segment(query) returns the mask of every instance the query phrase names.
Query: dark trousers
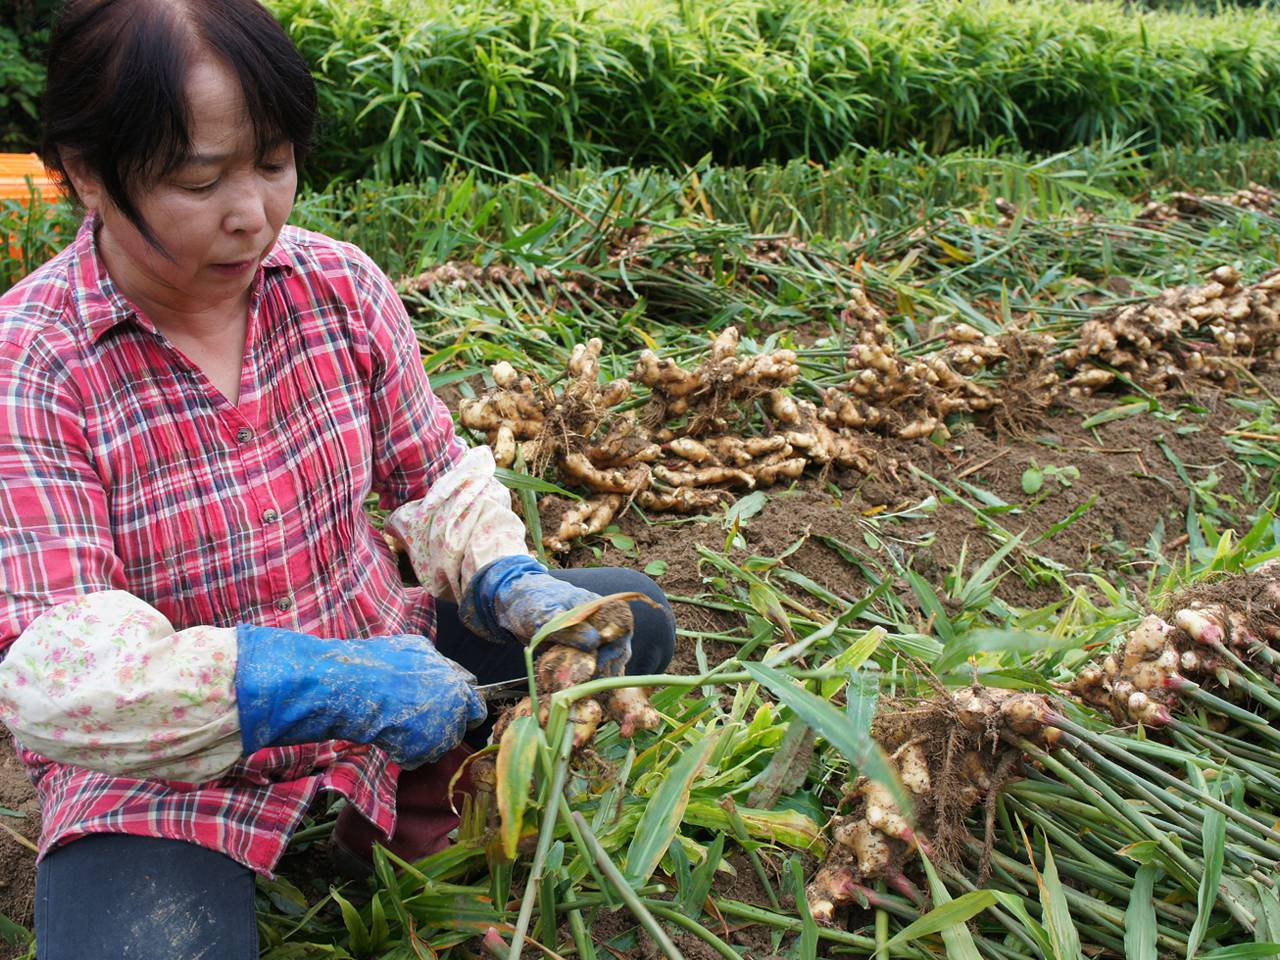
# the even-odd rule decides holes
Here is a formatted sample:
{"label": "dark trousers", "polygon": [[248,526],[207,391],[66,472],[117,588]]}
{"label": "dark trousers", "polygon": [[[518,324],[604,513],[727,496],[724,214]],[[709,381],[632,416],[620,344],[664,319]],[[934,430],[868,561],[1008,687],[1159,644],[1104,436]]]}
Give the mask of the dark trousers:
{"label": "dark trousers", "polygon": [[[79,839],[47,855],[38,866],[35,907],[38,960],[100,960],[111,956],[143,960],[257,960],[258,937],[254,906],[254,873],[224,855],[181,841],[103,833]],[[661,673],[674,653],[675,625],[671,610],[657,585],[643,574],[613,567],[555,571],[557,577],[600,594],[638,590],[657,601],[659,608],[632,602],[635,630],[628,674]],[[522,647],[494,645],[467,632],[458,619],[456,605],[439,603],[437,647],[476,675],[481,684],[514,678],[526,673]],[[489,725],[467,736],[482,743]]]}

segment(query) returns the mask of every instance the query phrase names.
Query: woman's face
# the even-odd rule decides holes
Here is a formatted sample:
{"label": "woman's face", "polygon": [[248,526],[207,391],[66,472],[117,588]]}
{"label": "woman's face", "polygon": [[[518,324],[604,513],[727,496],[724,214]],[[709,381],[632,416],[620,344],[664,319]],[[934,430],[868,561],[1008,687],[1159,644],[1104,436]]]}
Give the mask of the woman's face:
{"label": "woman's face", "polygon": [[270,149],[265,157],[257,157],[253,130],[236,75],[215,59],[196,61],[188,73],[187,95],[190,106],[191,154],[184,164],[134,193],[134,204],[167,255],[148,243],[133,224],[109,201],[104,190],[90,175],[83,186],[72,169],[72,179],[82,200],[103,218],[99,242],[107,268],[122,291],[158,323],[192,314],[207,314],[240,308],[260,262],[273,245],[292,208],[297,182],[292,146],[287,140]]}

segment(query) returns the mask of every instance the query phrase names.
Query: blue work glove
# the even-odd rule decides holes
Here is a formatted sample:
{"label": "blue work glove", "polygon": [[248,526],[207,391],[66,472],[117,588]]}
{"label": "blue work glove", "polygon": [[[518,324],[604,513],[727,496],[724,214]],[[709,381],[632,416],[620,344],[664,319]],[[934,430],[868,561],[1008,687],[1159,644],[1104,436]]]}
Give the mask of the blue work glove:
{"label": "blue work glove", "polygon": [[[459,606],[460,620],[472,633],[497,643],[528,642],[538,630],[558,614],[600,596],[551,576],[545,567],[529,556],[509,556],[493,561],[477,572],[470,582]],[[597,653],[597,676],[618,676],[623,674],[631,653],[631,630],[618,637],[603,637],[596,625],[589,620],[558,632],[550,638],[553,642]]]}
{"label": "blue work glove", "polygon": [[321,639],[312,635],[274,628],[240,625],[237,629],[238,658],[235,681],[243,746],[246,756],[264,747],[312,743],[335,739],[377,745],[402,766],[410,769],[436,760],[459,743],[467,729],[486,718],[485,701],[474,691],[474,677],[458,664],[440,654],[426,637],[411,635],[382,636],[359,640]]}

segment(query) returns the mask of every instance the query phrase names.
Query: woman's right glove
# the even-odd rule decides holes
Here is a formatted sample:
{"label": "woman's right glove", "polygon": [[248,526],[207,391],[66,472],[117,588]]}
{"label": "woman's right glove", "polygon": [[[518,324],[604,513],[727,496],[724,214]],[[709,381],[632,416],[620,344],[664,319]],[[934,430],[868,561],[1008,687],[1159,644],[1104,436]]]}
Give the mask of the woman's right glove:
{"label": "woman's right glove", "polygon": [[238,652],[235,685],[244,755],[265,747],[342,740],[378,745],[403,767],[410,769],[434,761],[461,742],[466,730],[486,719],[485,702],[474,690],[474,677],[458,664],[442,655],[425,637],[410,635],[382,636],[361,640],[324,639],[283,629],[242,625],[236,627]]}

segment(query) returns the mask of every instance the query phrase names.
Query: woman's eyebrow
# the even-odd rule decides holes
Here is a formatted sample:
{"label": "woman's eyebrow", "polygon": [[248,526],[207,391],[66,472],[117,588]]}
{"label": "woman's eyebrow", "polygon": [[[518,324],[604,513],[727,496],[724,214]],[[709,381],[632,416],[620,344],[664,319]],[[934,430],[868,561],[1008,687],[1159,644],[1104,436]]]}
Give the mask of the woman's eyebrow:
{"label": "woman's eyebrow", "polygon": [[224,162],[233,155],[229,153],[207,154],[193,154],[183,159],[179,166],[181,167],[198,166],[207,166],[219,164]]}
{"label": "woman's eyebrow", "polygon": [[[194,166],[209,166],[221,164],[235,156],[235,152],[223,152],[219,153],[194,153],[184,158],[179,165],[179,168]],[[287,146],[290,142],[287,138],[281,137],[266,145],[263,154],[270,154]]]}

